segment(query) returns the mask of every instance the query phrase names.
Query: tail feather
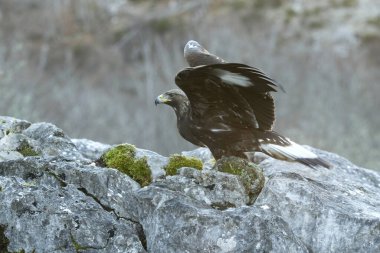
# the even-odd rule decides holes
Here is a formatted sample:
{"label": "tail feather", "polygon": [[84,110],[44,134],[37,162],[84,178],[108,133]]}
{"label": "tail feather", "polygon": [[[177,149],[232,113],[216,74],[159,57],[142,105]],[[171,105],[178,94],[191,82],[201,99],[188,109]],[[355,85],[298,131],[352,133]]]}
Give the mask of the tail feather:
{"label": "tail feather", "polygon": [[260,146],[263,152],[277,159],[301,163],[312,168],[320,166],[327,168],[331,167],[329,163],[325,161],[312,152],[308,150],[302,146],[286,138],[287,143],[278,144],[272,143],[261,143]]}
{"label": "tail feather", "polygon": [[320,166],[330,169],[331,167],[331,165],[322,159],[320,158],[308,159],[310,158],[297,158],[296,161],[310,167],[314,168]]}

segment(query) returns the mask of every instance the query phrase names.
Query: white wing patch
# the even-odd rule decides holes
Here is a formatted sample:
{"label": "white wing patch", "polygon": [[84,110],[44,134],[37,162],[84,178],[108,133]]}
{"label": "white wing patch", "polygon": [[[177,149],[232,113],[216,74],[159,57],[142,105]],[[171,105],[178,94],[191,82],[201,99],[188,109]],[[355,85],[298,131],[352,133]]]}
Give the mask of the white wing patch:
{"label": "white wing patch", "polygon": [[210,131],[214,133],[224,132],[228,132],[232,130],[230,129],[211,129]]}
{"label": "white wing patch", "polygon": [[247,87],[252,86],[252,83],[248,77],[235,73],[229,71],[218,69],[214,69],[213,71],[215,75],[219,77],[220,79],[226,83],[243,87]]}
{"label": "white wing patch", "polygon": [[318,157],[317,155],[306,149],[300,145],[292,141],[288,140],[291,144],[291,145],[286,146],[282,146],[274,144],[261,144],[260,146],[262,149],[276,158],[294,161],[297,159],[317,159]]}
{"label": "white wing patch", "polygon": [[[223,123],[221,124],[220,124],[218,128],[213,128],[209,130],[214,133],[225,132],[229,132],[233,130],[227,125]],[[218,118],[222,118],[224,116],[218,116]]]}

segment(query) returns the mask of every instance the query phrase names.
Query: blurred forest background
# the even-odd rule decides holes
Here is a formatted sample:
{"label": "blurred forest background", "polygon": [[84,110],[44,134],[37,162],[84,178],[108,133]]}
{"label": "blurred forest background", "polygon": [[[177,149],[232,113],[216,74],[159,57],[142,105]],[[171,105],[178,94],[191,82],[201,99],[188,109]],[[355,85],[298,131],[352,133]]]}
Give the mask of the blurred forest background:
{"label": "blurred forest background", "polygon": [[197,40],[210,51],[231,62],[241,62],[260,68],[284,86],[287,93],[276,94],[277,118],[275,129],[281,133],[302,144],[306,144],[337,153],[362,166],[380,170],[380,0],[322,0],[318,1],[296,0],[207,0],[152,0],[0,0],[0,115],[7,115],[35,122],[41,121],[52,122],[64,130],[71,138],[87,138],[109,144],[127,142],[142,148],[154,150],[164,155],[194,148],[180,137],[176,129],[175,115],[169,107],[154,107],[154,99],[158,94],[175,87],[174,75],[186,65],[183,56],[183,47],[189,39]]}

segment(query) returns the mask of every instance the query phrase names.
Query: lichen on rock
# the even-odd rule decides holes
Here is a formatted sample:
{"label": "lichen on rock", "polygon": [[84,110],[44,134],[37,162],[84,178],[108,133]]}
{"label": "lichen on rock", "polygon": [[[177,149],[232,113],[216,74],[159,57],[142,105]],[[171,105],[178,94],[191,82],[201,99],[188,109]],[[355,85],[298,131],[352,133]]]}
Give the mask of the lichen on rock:
{"label": "lichen on rock", "polygon": [[253,204],[259,194],[264,186],[265,178],[262,169],[258,166],[251,162],[247,160],[236,157],[223,157],[217,161],[214,167],[217,171],[233,174],[239,176],[239,179],[243,185],[249,197],[249,204]]}
{"label": "lichen on rock", "polygon": [[185,167],[191,167],[200,170],[202,170],[203,164],[201,160],[197,158],[184,156],[182,155],[175,154],[171,156],[170,157],[168,164],[164,167],[165,172],[166,170],[166,175],[173,175],[177,174],[177,170],[180,168]]}
{"label": "lichen on rock", "polygon": [[37,156],[40,154],[25,140],[23,140],[20,144],[16,150],[17,151],[23,155],[24,157],[29,156]]}
{"label": "lichen on rock", "polygon": [[126,174],[139,183],[142,187],[150,184],[152,180],[151,172],[147,162],[146,158],[136,158],[136,149],[133,145],[127,144],[122,144],[117,146],[110,149],[102,155],[100,159],[106,167],[110,168],[114,168]]}
{"label": "lichen on rock", "polygon": [[7,135],[0,139],[0,152],[4,153],[5,152],[17,152],[23,156],[23,157],[40,155],[40,150],[35,146],[37,146],[37,142],[35,140],[31,139],[20,133],[11,133]]}

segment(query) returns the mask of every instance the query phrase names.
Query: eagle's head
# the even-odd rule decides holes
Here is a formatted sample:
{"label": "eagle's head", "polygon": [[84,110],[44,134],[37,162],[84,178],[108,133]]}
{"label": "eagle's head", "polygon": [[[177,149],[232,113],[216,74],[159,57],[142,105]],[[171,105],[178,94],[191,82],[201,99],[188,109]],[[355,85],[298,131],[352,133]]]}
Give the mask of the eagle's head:
{"label": "eagle's head", "polygon": [[208,55],[210,54],[207,50],[196,41],[192,40],[188,41],[184,48],[184,56],[188,61],[188,59],[193,57],[193,55],[205,54]]}
{"label": "eagle's head", "polygon": [[172,89],[158,96],[155,100],[155,105],[162,104],[166,104],[172,107],[174,110],[176,114],[178,119],[182,118],[188,111],[189,109],[189,101],[187,97],[183,91],[179,89]]}
{"label": "eagle's head", "polygon": [[225,61],[219,57],[215,55],[212,54],[196,41],[192,40],[188,41],[184,48],[184,56],[190,67],[194,67],[202,65],[208,65],[212,64],[225,63]]}
{"label": "eagle's head", "polygon": [[155,105],[162,104],[166,104],[171,106],[174,107],[188,100],[185,94],[182,90],[178,89],[172,89],[158,96],[155,100]]}

